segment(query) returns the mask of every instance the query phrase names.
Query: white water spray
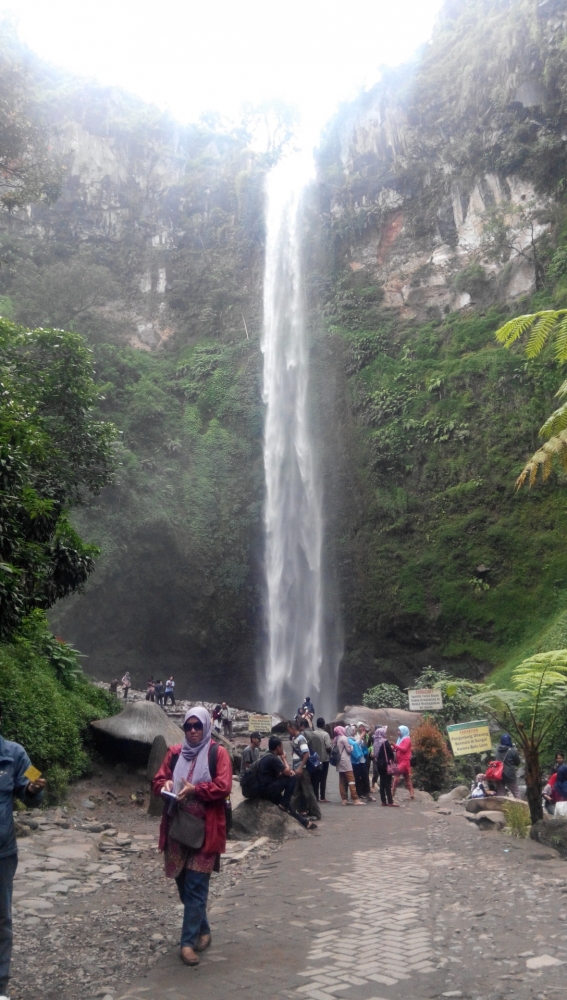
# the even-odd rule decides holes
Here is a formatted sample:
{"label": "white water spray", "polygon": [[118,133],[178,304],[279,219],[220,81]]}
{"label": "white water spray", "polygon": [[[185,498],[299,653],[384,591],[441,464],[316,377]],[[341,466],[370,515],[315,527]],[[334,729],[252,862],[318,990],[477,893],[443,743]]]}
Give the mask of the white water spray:
{"label": "white water spray", "polygon": [[318,712],[334,710],[334,681],[326,685],[323,667],[323,596],[322,546],[323,536],[322,491],[309,418],[309,353],[305,319],[301,235],[302,207],[305,189],[314,172],[313,157],[298,153],[283,160],[272,171],[267,182],[267,238],[264,292],[264,400],[267,405],[264,450],[266,489],[265,519],[269,649],[260,684],[266,709],[294,713],[306,694],[313,698]]}

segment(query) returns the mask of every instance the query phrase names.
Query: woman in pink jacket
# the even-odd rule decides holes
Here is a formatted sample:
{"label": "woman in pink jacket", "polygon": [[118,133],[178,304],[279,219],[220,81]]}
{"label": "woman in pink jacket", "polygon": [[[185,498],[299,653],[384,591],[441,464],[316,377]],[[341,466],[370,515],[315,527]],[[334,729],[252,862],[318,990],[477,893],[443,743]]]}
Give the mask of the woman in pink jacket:
{"label": "woman in pink jacket", "polygon": [[410,734],[407,726],[401,725],[398,729],[399,736],[395,747],[393,748],[396,755],[396,763],[398,767],[399,773],[395,776],[392,789],[392,795],[395,795],[396,789],[402,777],[412,800],[414,799],[414,791],[411,776],[411,755],[412,751]]}

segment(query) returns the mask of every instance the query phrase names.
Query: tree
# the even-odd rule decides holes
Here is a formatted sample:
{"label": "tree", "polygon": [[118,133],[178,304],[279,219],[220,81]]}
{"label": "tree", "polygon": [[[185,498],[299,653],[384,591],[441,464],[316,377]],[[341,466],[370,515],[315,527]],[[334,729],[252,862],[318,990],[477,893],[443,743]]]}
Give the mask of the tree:
{"label": "tree", "polygon": [[407,710],[409,706],[407,693],[401,689],[397,685],[389,684],[379,684],[364,693],[362,700],[364,705],[371,708],[401,708]]}
{"label": "tree", "polygon": [[80,588],[93,570],[96,547],[84,544],[69,522],[69,509],[83,503],[111,480],[115,465],[113,446],[116,434],[112,425],[95,421],[92,411],[99,394],[93,376],[91,353],[80,335],[52,330],[29,331],[0,319],[0,637],[6,639],[16,632],[25,616],[35,609],[49,609],[58,599]]}
{"label": "tree", "polygon": [[[555,356],[558,363],[564,363],[567,359],[567,308],[558,310],[545,310],[532,314],[526,314],[510,320],[495,332],[496,339],[508,349],[522,336],[529,331],[529,336],[525,353],[528,358],[536,358],[549,340],[554,340]],[[541,469],[543,482],[547,481],[552,470],[554,458],[558,460],[563,469],[567,471],[567,402],[563,402],[551,415],[540,429],[539,435],[548,439],[526,464],[516,482],[516,488],[520,488],[527,480],[530,488],[536,483],[539,469]],[[563,400],[567,395],[567,381],[564,381],[555,396]]]}
{"label": "tree", "polygon": [[517,666],[512,675],[512,690],[496,690],[493,685],[482,685],[480,690],[470,701],[486,711],[502,730],[509,732],[521,748],[524,755],[527,795],[532,824],[543,818],[540,752],[547,736],[556,721],[564,712],[567,705],[567,650],[563,649],[534,655]]}
{"label": "tree", "polygon": [[0,26],[0,205],[9,212],[31,203],[44,202],[51,203],[59,196],[62,178],[62,167],[50,150],[51,132],[43,118],[41,106],[37,96],[34,81],[27,65],[26,55],[9,26],[5,23]]}
{"label": "tree", "polygon": [[541,290],[545,284],[545,269],[539,253],[538,243],[545,229],[541,224],[544,212],[532,203],[520,206],[516,205],[512,202],[506,202],[486,212],[486,220],[482,240],[482,248],[488,257],[503,263],[520,257],[534,267],[536,290]]}

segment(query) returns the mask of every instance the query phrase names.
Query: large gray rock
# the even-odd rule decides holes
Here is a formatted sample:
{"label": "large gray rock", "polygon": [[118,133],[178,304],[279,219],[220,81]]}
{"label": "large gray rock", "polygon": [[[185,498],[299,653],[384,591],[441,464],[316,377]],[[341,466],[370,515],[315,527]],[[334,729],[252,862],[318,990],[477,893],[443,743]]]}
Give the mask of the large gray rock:
{"label": "large gray rock", "polygon": [[519,799],[513,799],[503,796],[489,796],[491,797],[468,799],[464,806],[467,812],[475,814],[487,811],[505,811],[505,807],[506,803],[519,803],[529,815],[529,807],[527,802]]}
{"label": "large gray rock", "polygon": [[390,742],[395,742],[397,738],[397,730],[400,725],[407,725],[410,731],[422,721],[422,717],[420,713],[406,711],[402,709],[373,709],[362,706],[345,706],[343,712],[338,714],[331,724],[331,728],[336,725],[355,724],[361,722],[373,731],[376,726],[387,726],[387,734]]}
{"label": "large gray rock", "polygon": [[567,857],[567,818],[551,817],[548,819],[540,820],[531,827],[530,835],[531,839],[536,841],[545,846],[557,850],[562,857]]}
{"label": "large gray rock", "polygon": [[113,717],[93,721],[91,725],[99,749],[106,755],[117,760],[124,760],[137,764],[147,765],[155,737],[162,736],[167,747],[181,743],[184,737],[182,731],[157,704],[149,701],[140,701],[127,704],[123,711]]}
{"label": "large gray rock", "polygon": [[492,811],[488,810],[475,814],[465,813],[466,819],[476,824],[481,829],[501,830],[506,824],[506,819],[503,813],[497,810]]}
{"label": "large gray rock", "polygon": [[233,813],[233,824],[230,834],[230,839],[239,840],[248,840],[263,836],[276,840],[283,840],[292,837],[300,837],[309,835],[303,826],[292,817],[267,800],[260,799],[242,800]]}
{"label": "large gray rock", "polygon": [[437,800],[437,804],[442,806],[447,804],[461,801],[467,798],[470,793],[470,789],[464,785],[458,785],[450,791],[440,796]]}

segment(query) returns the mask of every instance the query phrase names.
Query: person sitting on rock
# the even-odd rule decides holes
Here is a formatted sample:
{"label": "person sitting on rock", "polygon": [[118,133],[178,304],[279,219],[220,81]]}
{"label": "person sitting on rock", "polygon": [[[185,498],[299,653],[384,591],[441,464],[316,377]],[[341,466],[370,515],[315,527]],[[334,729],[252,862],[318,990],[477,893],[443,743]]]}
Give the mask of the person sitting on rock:
{"label": "person sitting on rock", "polygon": [[258,791],[258,797],[270,801],[291,815],[307,829],[316,829],[316,825],[298,814],[291,806],[291,799],[295,788],[296,778],[294,773],[287,763],[281,738],[271,735],[268,746],[268,753],[259,760],[257,767]]}
{"label": "person sitting on rock", "polygon": [[252,764],[260,758],[260,746],[262,738],[260,732],[252,732],[250,735],[250,744],[244,750],[242,756],[241,773],[245,772]]}
{"label": "person sitting on rock", "polygon": [[485,774],[479,772],[476,775],[472,785],[470,797],[475,798],[493,796],[497,793],[490,789]]}

